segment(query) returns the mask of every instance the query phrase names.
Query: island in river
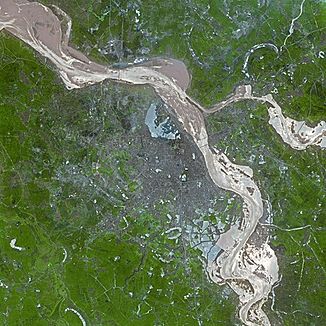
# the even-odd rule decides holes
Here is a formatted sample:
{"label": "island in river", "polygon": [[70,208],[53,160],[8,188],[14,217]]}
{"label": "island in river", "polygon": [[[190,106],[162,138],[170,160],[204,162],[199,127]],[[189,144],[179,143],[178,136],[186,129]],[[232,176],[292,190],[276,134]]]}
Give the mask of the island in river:
{"label": "island in river", "polygon": [[[41,55],[49,59],[56,69],[67,88],[71,91],[107,80],[134,85],[150,85],[166,105],[166,109],[176,120],[180,130],[194,143],[204,160],[209,176],[216,186],[238,194],[243,200],[242,216],[227,231],[216,238],[209,257],[205,263],[209,278],[216,283],[227,283],[238,296],[240,301],[239,316],[242,322],[247,325],[270,325],[269,320],[262,307],[273,287],[279,278],[279,270],[276,255],[267,242],[268,237],[252,240],[259,222],[263,214],[263,202],[261,193],[253,177],[253,172],[251,167],[233,164],[223,152],[210,145],[205,122],[205,116],[221,110],[230,104],[244,100],[252,100],[265,103],[269,106],[268,111],[270,118],[269,123],[281,137],[283,141],[294,149],[303,150],[312,145],[326,148],[326,125],[323,120],[315,127],[309,127],[303,122],[284,117],[282,110],[271,94],[264,96],[253,95],[250,85],[238,86],[232,96],[210,108],[204,108],[186,93],[190,80],[190,76],[184,64],[180,61],[167,59],[154,59],[144,63],[128,65],[120,69],[95,63],[69,45],[72,22],[69,16],[57,7],[50,8],[35,2],[3,0],[0,7],[0,28],[4,29],[30,46]],[[69,309],[75,313],[85,322],[81,315],[71,308]]]}

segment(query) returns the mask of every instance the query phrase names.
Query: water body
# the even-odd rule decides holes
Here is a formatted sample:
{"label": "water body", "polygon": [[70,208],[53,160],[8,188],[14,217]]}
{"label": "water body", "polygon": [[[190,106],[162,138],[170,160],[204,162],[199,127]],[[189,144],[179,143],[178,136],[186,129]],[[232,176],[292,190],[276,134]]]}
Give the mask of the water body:
{"label": "water body", "polygon": [[145,124],[147,125],[152,137],[155,138],[159,138],[171,140],[180,139],[180,134],[176,127],[171,120],[170,117],[166,117],[164,121],[159,123],[158,120],[158,116],[157,112],[159,109],[157,104],[156,103],[152,103],[149,108],[146,115],[145,120]]}
{"label": "water body", "polygon": [[326,126],[324,121],[314,128],[309,127],[302,123],[284,117],[280,106],[275,102],[270,94],[260,97],[253,96],[249,85],[238,88],[235,95],[217,105],[211,110],[204,108],[185,93],[191,78],[183,62],[169,59],[161,59],[148,64],[128,66],[122,69],[100,65],[93,62],[80,52],[69,46],[69,41],[72,23],[70,17],[57,7],[52,10],[41,4],[24,0],[0,0],[0,30],[4,29],[30,46],[53,63],[66,87],[70,90],[101,82],[107,79],[114,81],[137,85],[150,85],[166,105],[169,113],[176,117],[184,132],[189,135],[202,154],[210,177],[216,186],[237,193],[243,199],[243,216],[216,240],[216,248],[221,248],[214,259],[213,250],[207,261],[207,273],[214,283],[226,283],[238,294],[240,303],[239,316],[242,322],[247,325],[271,325],[268,318],[262,307],[278,278],[278,265],[276,255],[265,240],[258,243],[248,241],[255,232],[257,224],[263,214],[263,203],[260,191],[254,180],[251,167],[233,164],[224,153],[209,145],[203,112],[211,113],[221,109],[233,102],[246,99],[261,101],[269,105],[270,123],[285,142],[295,149],[303,149],[311,145],[325,147]]}

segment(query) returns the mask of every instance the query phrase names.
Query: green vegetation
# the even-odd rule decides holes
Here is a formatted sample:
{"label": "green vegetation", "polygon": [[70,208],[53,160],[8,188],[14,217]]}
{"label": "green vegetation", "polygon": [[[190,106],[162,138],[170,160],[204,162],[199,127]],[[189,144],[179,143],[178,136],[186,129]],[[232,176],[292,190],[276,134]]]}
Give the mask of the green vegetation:
{"label": "green vegetation", "polygon": [[[226,151],[228,156],[235,158],[235,162],[251,166],[264,198],[270,201],[272,208],[272,217],[275,225],[285,230],[273,228],[272,244],[278,256],[282,280],[280,285],[274,290],[276,295],[274,309],[286,312],[289,315],[281,315],[286,325],[293,325],[294,321],[297,325],[322,325],[325,311],[317,302],[325,298],[325,258],[323,252],[325,248],[325,241],[323,235],[325,227],[325,173],[326,157],[324,152],[314,148],[304,151],[294,151],[281,142],[281,138],[277,135],[272,127],[267,125],[268,117],[265,106],[261,105],[255,106],[242,103],[212,118],[211,128],[218,129],[218,133],[226,134],[224,140],[219,141],[216,146]],[[307,225],[311,226],[302,230],[284,231],[295,228],[299,228]],[[231,119],[237,115],[243,121],[240,125],[238,121]],[[229,124],[225,125],[226,120]]]}
{"label": "green vegetation", "polygon": [[[67,92],[56,75],[28,48],[9,36],[1,33],[0,110],[0,280],[0,324],[8,325],[81,325],[78,317],[66,308],[74,308],[92,325],[198,325],[198,319],[205,325],[235,325],[235,299],[225,288],[215,286],[207,281],[196,251],[165,237],[167,207],[163,207],[154,214],[136,206],[125,215],[128,204],[124,196],[132,198],[140,188],[132,162],[133,152],[138,143],[131,141],[127,117],[145,109],[153,98],[151,90],[113,85],[100,85],[80,91]],[[256,93],[265,94],[272,91],[287,115],[313,123],[325,118],[324,50],[322,39],[325,26],[325,2],[305,1],[303,15],[295,22],[294,30],[282,52],[277,55],[269,49],[259,49],[251,55],[248,68],[250,80],[241,72],[245,54],[254,44],[271,41],[280,48],[288,32],[292,18],[298,15],[301,1],[273,1],[268,5],[261,1],[230,1],[229,8],[221,1],[133,1],[55,1],[45,0],[45,4],[55,3],[73,18],[72,42],[95,59],[108,64],[131,61],[139,57],[167,56],[184,60],[193,76],[190,94],[206,105],[214,104],[231,92],[236,83],[251,82]],[[294,151],[284,144],[269,125],[265,106],[241,103],[209,118],[208,122],[210,133],[218,148],[225,150],[237,163],[251,166],[264,197],[271,202],[274,222],[280,228],[287,229],[311,225],[303,230],[289,232],[274,228],[272,242],[278,254],[282,280],[277,288],[274,309],[286,313],[269,311],[275,324],[282,319],[285,325],[325,325],[326,310],[320,303],[325,302],[325,195],[325,152],[313,148],[302,152]],[[11,239],[17,239],[16,245],[25,248],[21,252],[10,247]]]}
{"label": "green vegetation", "polygon": [[[68,92],[57,80],[54,73],[39,62],[32,51],[13,38],[3,35],[1,39],[2,53],[0,128],[0,216],[1,252],[0,291],[2,299],[0,306],[0,320],[2,325],[81,325],[77,314],[65,309],[70,308],[77,310],[90,325],[196,325],[199,321],[223,325],[227,324],[236,316],[233,295],[214,285],[209,283],[204,274],[196,251],[168,239],[164,233],[167,228],[166,214],[169,210],[163,206],[154,214],[135,208],[123,219],[128,201],[124,198],[133,196],[139,186],[131,165],[132,135],[126,131],[126,117],[149,106],[154,94],[150,90],[113,85],[101,85],[77,92]],[[16,239],[16,246],[23,247],[21,251],[10,248],[11,239]]]}

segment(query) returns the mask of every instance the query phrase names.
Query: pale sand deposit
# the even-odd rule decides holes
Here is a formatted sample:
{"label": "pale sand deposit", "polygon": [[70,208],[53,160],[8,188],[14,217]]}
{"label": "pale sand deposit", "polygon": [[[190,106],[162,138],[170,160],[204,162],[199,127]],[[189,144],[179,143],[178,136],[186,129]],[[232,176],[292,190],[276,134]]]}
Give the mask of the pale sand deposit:
{"label": "pale sand deposit", "polygon": [[207,262],[207,271],[211,279],[216,283],[227,282],[239,296],[240,306],[239,317],[245,325],[270,325],[269,319],[261,308],[267,299],[273,285],[278,279],[278,263],[274,252],[266,242],[262,241],[263,245],[256,245],[247,241],[255,231],[257,224],[263,213],[263,204],[260,191],[254,181],[251,168],[234,164],[220,151],[209,146],[208,137],[202,112],[212,113],[234,102],[245,99],[257,100],[269,104],[270,123],[286,143],[297,149],[305,149],[309,144],[325,148],[325,121],[314,128],[307,127],[304,123],[285,118],[280,107],[270,95],[258,97],[252,95],[250,85],[240,87],[233,96],[210,109],[205,109],[189,97],[185,92],[190,82],[190,76],[184,64],[176,60],[156,59],[152,62],[141,65],[131,65],[123,69],[116,69],[92,62],[83,54],[68,45],[72,25],[69,16],[57,7],[48,8],[39,3],[20,0],[0,0],[0,29],[4,29],[30,46],[53,63],[68,89],[81,88],[107,79],[137,85],[150,85],[167,105],[170,111],[177,119],[184,130],[192,139],[203,155],[210,177],[217,186],[238,193],[243,198],[243,217],[217,240],[217,245],[224,250],[218,257]]}

